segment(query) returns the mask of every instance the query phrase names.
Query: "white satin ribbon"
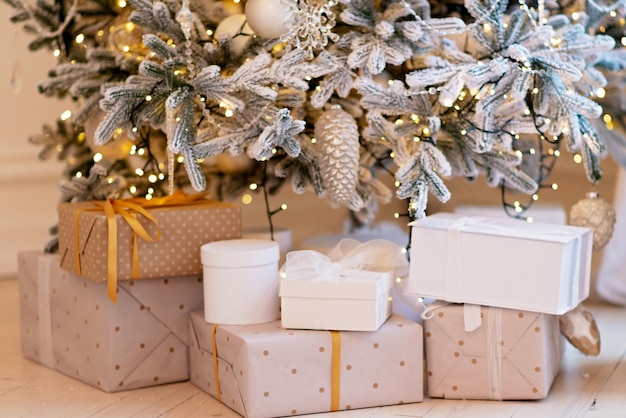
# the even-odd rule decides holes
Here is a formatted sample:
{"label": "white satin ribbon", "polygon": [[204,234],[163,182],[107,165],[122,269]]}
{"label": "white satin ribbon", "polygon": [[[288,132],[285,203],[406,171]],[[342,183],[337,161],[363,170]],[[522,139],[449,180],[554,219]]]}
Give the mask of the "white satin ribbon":
{"label": "white satin ribbon", "polygon": [[281,269],[281,278],[291,280],[305,280],[338,281],[353,276],[357,273],[361,276],[377,278],[378,274],[372,275],[372,273],[393,271],[396,277],[401,277],[407,274],[408,268],[408,262],[402,251],[401,247],[391,241],[376,239],[364,243],[351,239],[343,239],[327,255],[311,250],[292,251],[287,254],[285,263]]}
{"label": "white satin ribbon", "polygon": [[[502,373],[502,308],[491,307],[487,307],[486,324],[482,324],[481,311],[481,305],[463,304],[463,309],[464,331],[469,334],[482,326],[486,326],[487,368],[487,374],[489,390],[489,398],[493,400],[502,400],[502,390],[503,386]],[[428,320],[433,318],[435,311],[445,306],[452,305],[452,303],[441,301],[437,301],[427,306],[421,316],[423,320]],[[450,336],[456,338],[460,336]]]}

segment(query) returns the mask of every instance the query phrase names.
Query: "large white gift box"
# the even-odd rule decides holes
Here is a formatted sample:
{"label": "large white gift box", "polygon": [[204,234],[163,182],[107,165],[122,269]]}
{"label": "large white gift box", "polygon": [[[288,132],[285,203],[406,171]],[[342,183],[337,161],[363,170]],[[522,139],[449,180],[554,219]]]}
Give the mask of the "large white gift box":
{"label": "large white gift box", "polygon": [[574,308],[589,295],[592,242],[592,229],[564,225],[521,222],[514,220],[480,217],[466,217],[456,214],[438,213],[412,223],[408,292],[424,297],[430,297],[450,302],[476,304],[560,315]]}
{"label": "large white gift box", "polygon": [[360,243],[354,240],[342,240],[327,256],[316,251],[307,250],[288,252],[286,262],[281,271],[279,294],[281,301],[281,320],[283,328],[322,330],[357,331],[375,331],[385,322],[392,312],[391,297],[392,286],[396,275],[407,269],[407,262],[401,251],[400,247],[390,241],[376,240]]}

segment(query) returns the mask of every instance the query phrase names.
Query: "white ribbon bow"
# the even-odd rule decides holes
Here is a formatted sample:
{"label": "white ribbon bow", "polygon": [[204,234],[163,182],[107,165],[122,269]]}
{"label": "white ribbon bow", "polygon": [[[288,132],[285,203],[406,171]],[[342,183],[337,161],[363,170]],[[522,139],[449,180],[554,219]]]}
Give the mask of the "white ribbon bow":
{"label": "white ribbon bow", "polygon": [[315,280],[338,281],[358,270],[362,273],[392,271],[396,277],[404,276],[408,270],[408,263],[401,247],[390,241],[377,239],[362,243],[353,239],[343,239],[326,255],[313,250],[292,251],[287,254],[285,263],[281,270],[281,277],[290,280]]}

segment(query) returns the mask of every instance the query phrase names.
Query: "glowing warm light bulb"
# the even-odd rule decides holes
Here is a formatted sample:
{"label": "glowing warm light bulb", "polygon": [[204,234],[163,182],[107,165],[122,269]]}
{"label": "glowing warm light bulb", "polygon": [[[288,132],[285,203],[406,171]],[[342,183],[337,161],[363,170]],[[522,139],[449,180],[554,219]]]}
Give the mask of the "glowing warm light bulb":
{"label": "glowing warm light bulb", "polygon": [[81,33],[79,33],[75,38],[75,42],[78,44],[83,43],[85,39],[85,35]]}
{"label": "glowing warm light bulb", "polygon": [[241,199],[243,204],[246,205],[250,204],[252,201],[252,197],[251,195],[246,193],[246,194],[243,195]]}
{"label": "glowing warm light bulb", "polygon": [[132,194],[136,193],[137,189],[136,186],[132,185],[134,186],[130,186],[129,191]]}
{"label": "glowing warm light bulb", "polygon": [[150,174],[148,177],[148,181],[151,183],[155,183],[158,179],[157,175],[153,174]]}
{"label": "glowing warm light bulb", "polygon": [[139,168],[138,167],[135,171],[135,174],[139,176],[143,176],[144,172],[143,169]]}
{"label": "glowing warm light bulb", "polygon": [[281,208],[282,211],[287,210],[287,204],[283,203],[280,208]]}
{"label": "glowing warm light bulb", "polygon": [[64,121],[65,121],[71,118],[72,114],[73,113],[69,110],[66,110],[60,115],[60,119]]}
{"label": "glowing warm light bulb", "polygon": [[96,163],[101,161],[103,157],[104,156],[100,153],[95,153],[93,157],[93,161],[96,162]]}
{"label": "glowing warm light bulb", "polygon": [[258,186],[256,183],[252,183],[249,185],[249,189],[253,191],[256,190],[257,190]]}

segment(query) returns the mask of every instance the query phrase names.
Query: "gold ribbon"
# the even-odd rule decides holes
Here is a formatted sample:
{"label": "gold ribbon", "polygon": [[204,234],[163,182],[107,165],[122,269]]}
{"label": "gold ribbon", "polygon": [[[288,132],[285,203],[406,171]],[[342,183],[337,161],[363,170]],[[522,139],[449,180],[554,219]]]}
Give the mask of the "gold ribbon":
{"label": "gold ribbon", "polygon": [[212,327],[212,343],[213,359],[214,371],[216,390],[216,396],[217,400],[221,402],[221,388],[219,378],[218,362],[217,349],[216,334],[218,326],[214,324]]}
{"label": "gold ribbon", "polygon": [[[115,200],[111,199],[101,202],[94,202],[95,207],[77,211],[75,217],[75,243],[76,265],[77,274],[81,275],[81,265],[79,235],[79,218],[83,211],[103,211],[106,217],[108,234],[107,271],[108,294],[111,301],[116,302],[117,276],[117,214],[121,215],[133,232],[133,239],[131,261],[131,279],[137,279],[140,275],[140,271],[138,247],[138,237],[148,242],[158,241],[161,237],[161,230],[156,219],[148,210],[153,208],[188,205],[206,202],[204,193],[187,195],[180,190],[171,195],[163,197],[156,197],[149,200],[144,198],[135,198]],[[137,215],[141,215],[157,227],[157,237],[151,237],[138,219]]]}
{"label": "gold ribbon", "polygon": [[[339,331],[329,331],[331,335],[331,393],[330,412],[338,411],[340,407],[340,393],[341,353],[341,339]],[[214,373],[217,400],[221,402],[221,388],[219,376],[217,346],[216,336],[218,325],[214,324],[212,326],[212,349]]]}
{"label": "gold ribbon", "polygon": [[341,361],[341,345],[340,332],[336,331],[330,331],[331,335],[332,348],[331,353],[332,353],[331,360],[331,395],[330,412],[338,411],[340,406],[340,383]]}

